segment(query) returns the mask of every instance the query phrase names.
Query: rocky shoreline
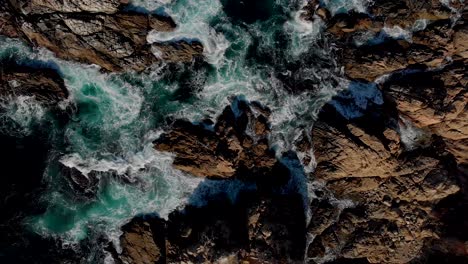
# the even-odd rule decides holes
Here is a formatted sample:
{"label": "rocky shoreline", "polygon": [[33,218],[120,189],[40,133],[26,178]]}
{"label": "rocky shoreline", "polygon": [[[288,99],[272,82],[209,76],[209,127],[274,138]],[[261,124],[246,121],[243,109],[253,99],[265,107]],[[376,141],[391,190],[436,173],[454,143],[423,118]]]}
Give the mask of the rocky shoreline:
{"label": "rocky shoreline", "polygon": [[[447,5],[431,0],[372,1],[366,14],[355,11],[333,14],[318,0],[311,0],[304,8],[301,18],[308,21],[322,20],[326,25],[326,36],[339,52],[338,60],[347,79],[370,90],[382,99],[378,102],[364,99],[347,90],[342,91],[323,107],[311,130],[298,139],[294,147],[298,152],[315,154],[302,156],[293,152],[277,153],[270,146],[271,110],[257,102],[235,98],[215,120],[207,119],[196,123],[176,119],[154,143],[154,150],[174,155],[173,167],[193,176],[219,181],[240,181],[253,187],[242,191],[233,199],[222,193],[209,196],[204,207],[190,204],[171,213],[166,220],[155,214],[137,216],[121,228],[120,249],[111,244],[108,249],[115,263],[413,263],[468,263],[468,221],[465,216],[468,208],[468,31],[466,2],[454,0]],[[157,62],[188,63],[204,59],[202,42],[182,40],[148,44],[146,38],[150,31],[171,32],[178,26],[170,17],[154,13],[141,13],[131,10],[127,0],[81,1],[32,0],[0,0],[0,35],[25,41],[29,45],[48,49],[61,59],[97,65],[105,72],[143,71]],[[69,96],[60,72],[49,67],[18,64],[11,60],[4,60],[0,65],[0,99],[22,95],[35,97],[42,105],[55,106]],[[62,167],[74,188],[86,196],[92,196],[99,181],[97,176],[85,176],[75,169]],[[313,173],[305,173],[302,164],[316,163]],[[347,116],[342,109],[358,109],[360,114]],[[299,169],[304,182],[297,182],[295,167]],[[392,36],[394,28],[402,34]]]}

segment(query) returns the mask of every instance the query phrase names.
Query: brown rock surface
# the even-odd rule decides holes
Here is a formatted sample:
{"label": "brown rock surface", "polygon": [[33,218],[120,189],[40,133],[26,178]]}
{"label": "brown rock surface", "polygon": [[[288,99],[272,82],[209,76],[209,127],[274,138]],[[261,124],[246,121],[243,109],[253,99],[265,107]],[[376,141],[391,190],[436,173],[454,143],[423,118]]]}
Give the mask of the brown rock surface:
{"label": "brown rock surface", "polygon": [[[346,13],[339,13],[327,20],[328,26],[327,31],[340,39],[351,38],[357,33],[371,32],[376,33],[382,31],[385,27],[390,28],[397,27],[411,31],[414,27],[417,21],[423,20],[430,24],[436,21],[449,19],[456,13],[438,1],[426,0],[417,2],[408,0],[388,1],[371,1],[369,8],[367,13],[360,13],[353,11]],[[462,10],[462,6],[455,6],[454,10]],[[306,15],[311,12],[305,12]],[[308,10],[306,6],[305,10]]]}
{"label": "brown rock surface", "polygon": [[[164,241],[163,224],[161,220],[153,218],[149,221],[139,218],[135,218],[129,223],[122,227],[123,234],[120,238],[120,240],[122,251],[120,255],[120,259],[123,263],[134,264],[145,264],[164,263],[165,249]],[[162,241],[156,240],[161,236]]]}
{"label": "brown rock surface", "polygon": [[396,75],[384,84],[382,89],[387,96],[395,101],[396,106],[401,115],[409,119],[420,128],[424,128],[444,138],[448,146],[448,150],[456,157],[459,164],[468,163],[467,149],[468,135],[468,98],[467,89],[468,85],[467,68],[465,61],[455,61],[454,63],[440,70],[425,72],[419,72],[403,75]]}
{"label": "brown rock surface", "polygon": [[[387,102],[381,109],[373,108],[362,117],[351,120],[345,119],[330,106],[326,106],[313,130],[313,143],[317,164],[314,179],[323,183],[326,189],[332,192],[335,199],[319,198],[320,202],[311,204],[313,216],[308,230],[314,237],[308,251],[308,257],[319,262],[331,256],[347,259],[366,259],[371,263],[406,263],[419,256],[425,247],[427,241],[438,239],[440,221],[433,212],[436,205],[443,199],[456,193],[461,189],[456,179],[459,173],[451,155],[445,149],[445,142],[433,137],[433,144],[412,152],[406,152],[401,145],[398,133],[390,127],[398,120],[398,116],[394,116],[395,111],[385,110],[393,106]],[[314,214],[322,214],[315,220]]]}
{"label": "brown rock surface", "polygon": [[398,26],[406,29],[412,27],[417,20],[425,19],[426,20],[433,21],[450,18],[452,14],[450,9],[442,4],[441,1],[433,0],[419,0],[421,1],[403,0],[390,1],[382,0],[374,0],[369,8],[369,12],[374,16],[382,19],[388,27]]}
{"label": "brown rock surface", "polygon": [[[145,14],[128,11],[121,11],[122,1],[115,0],[99,1],[50,1],[40,0],[20,2],[2,0],[0,10],[0,34],[10,37],[18,37],[36,46],[44,47],[52,51],[60,58],[98,65],[107,71],[115,71],[130,70],[141,71],[161,59],[167,59],[172,62],[186,62],[202,56],[203,48],[200,43],[195,41],[191,44],[184,42],[171,43],[172,46],[177,47],[177,53],[172,49],[159,49],[162,54],[159,59],[153,55],[151,45],[147,43],[146,38],[149,32],[153,30],[164,32],[173,31],[176,25],[171,18],[152,14]],[[152,49],[158,49],[157,43]]]}
{"label": "brown rock surface", "polygon": [[267,120],[269,115],[268,110],[262,108],[257,105],[239,101],[239,107],[242,112],[238,117],[231,107],[227,107],[218,118],[213,130],[206,129],[203,124],[193,124],[187,121],[176,121],[171,131],[162,135],[155,143],[155,149],[175,153],[174,166],[179,169],[197,176],[206,177],[226,178],[245,173],[258,174],[264,174],[271,170],[276,161],[273,151],[269,149],[267,138],[269,127]]}
{"label": "brown rock surface", "polygon": [[233,203],[226,197],[217,197],[202,207],[187,206],[182,210],[171,213],[167,221],[152,217],[141,221],[140,217],[134,219],[122,229],[123,233],[121,240],[123,250],[119,258],[129,263],[149,263],[144,261],[150,259],[158,263],[299,263],[303,260],[305,244],[305,218],[303,208],[302,197],[293,195],[275,195],[267,197],[260,197],[250,194],[242,194],[241,199]]}
{"label": "brown rock surface", "polygon": [[[437,1],[428,0],[419,2],[400,0],[398,1],[373,1],[370,5],[368,14],[359,13],[352,11],[348,13],[339,13],[328,20],[328,31],[343,49],[342,62],[345,67],[345,74],[352,79],[363,79],[367,81],[374,81],[379,77],[412,67],[425,67],[434,69],[449,64],[451,59],[459,57],[466,58],[467,48],[465,43],[467,38],[467,32],[463,14],[454,25],[451,19],[455,17],[455,12],[463,10],[465,3],[453,4],[452,10]],[[411,31],[410,39],[400,40],[393,40],[385,39],[376,41],[376,37],[382,38],[383,27],[391,28],[396,26]],[[418,20],[424,20],[429,24],[423,29],[414,26]],[[363,44],[356,48],[357,43]]]}

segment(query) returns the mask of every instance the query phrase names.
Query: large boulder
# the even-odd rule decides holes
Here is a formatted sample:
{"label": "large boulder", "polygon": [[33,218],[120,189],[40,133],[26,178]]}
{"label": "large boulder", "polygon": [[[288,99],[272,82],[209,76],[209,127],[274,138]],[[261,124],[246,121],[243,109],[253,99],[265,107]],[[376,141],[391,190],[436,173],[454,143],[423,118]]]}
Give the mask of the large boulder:
{"label": "large boulder", "polygon": [[164,226],[164,222],[160,219],[156,217],[145,219],[141,217],[137,217],[122,227],[123,234],[120,238],[120,242],[122,250],[120,257],[121,261],[126,264],[144,264],[167,263],[164,261],[165,255]]}

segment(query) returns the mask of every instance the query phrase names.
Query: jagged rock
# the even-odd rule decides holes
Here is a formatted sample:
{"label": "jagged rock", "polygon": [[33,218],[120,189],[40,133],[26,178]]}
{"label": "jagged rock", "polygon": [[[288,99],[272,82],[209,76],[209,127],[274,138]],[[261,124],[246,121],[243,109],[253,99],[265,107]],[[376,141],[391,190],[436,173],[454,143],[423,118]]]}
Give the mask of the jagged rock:
{"label": "jagged rock", "polygon": [[157,43],[152,44],[152,48],[157,51],[157,56],[165,61],[172,62],[190,62],[192,61],[203,53],[203,47],[200,43],[195,41],[191,43],[184,41],[177,42]]}
{"label": "jagged rock", "polygon": [[298,263],[303,260],[306,241],[305,230],[306,225],[305,220],[303,197],[299,195],[286,195],[282,196],[274,196],[273,198],[260,201],[249,209],[248,217],[249,245],[250,250],[248,258],[257,259],[263,262],[268,262],[275,261],[281,263]]}
{"label": "jagged rock", "polygon": [[301,18],[305,20],[312,21],[314,21],[314,16],[316,15],[321,18],[321,19],[326,21],[330,18],[331,14],[330,13],[327,9],[320,5],[320,1],[316,0],[309,0],[311,1],[307,1],[307,3],[303,8],[301,14]]}
{"label": "jagged rock", "polygon": [[[171,18],[153,14],[144,14],[131,11],[122,11],[121,6],[127,1],[115,1],[111,0],[94,2],[90,1],[56,1],[44,0],[28,1],[23,4],[15,1],[9,2],[2,0],[0,11],[0,34],[10,37],[18,37],[36,46],[44,47],[52,51],[60,58],[98,65],[108,71],[118,71],[129,70],[142,71],[155,62],[166,59],[171,62],[187,62],[202,56],[203,48],[199,42],[195,41],[191,43],[183,41],[167,44],[154,44],[153,48],[147,42],[146,37],[150,31],[170,32],[177,26]],[[160,49],[161,56],[156,57],[151,50],[159,45],[166,48]]]}
{"label": "jagged rock", "polygon": [[407,29],[413,26],[416,21],[424,19],[426,20],[433,21],[450,18],[452,14],[451,10],[439,1],[429,0],[416,1],[406,0],[389,1],[381,0],[377,0],[372,2],[369,8],[369,12],[376,17],[382,17],[387,27],[399,26],[399,27]]}
{"label": "jagged rock", "polygon": [[455,27],[451,29],[449,20],[444,20],[439,22],[431,24],[424,30],[415,32],[412,37],[412,43],[402,40],[391,40],[377,45],[363,46],[356,48],[347,50],[343,57],[346,73],[350,78],[357,79],[364,79],[368,81],[372,81],[381,76],[403,70],[411,66],[422,66],[436,69],[436,68],[450,64],[450,61],[445,58],[452,57],[456,60],[466,58],[467,46],[463,44],[468,32],[465,25]]}
{"label": "jagged rock", "polygon": [[[347,13],[338,13],[332,17],[326,20],[328,25],[327,31],[340,39],[351,39],[356,35],[364,33],[373,33],[372,36],[374,36],[385,28],[389,28],[398,27],[402,29],[412,31],[418,21],[424,21],[429,24],[436,21],[451,19],[453,12],[439,1],[426,0],[417,2],[404,0],[397,1],[372,1],[368,9],[368,13],[360,13],[355,11],[351,11]],[[462,6],[457,8],[461,10]]]}
{"label": "jagged rock", "polygon": [[241,199],[233,203],[226,197],[216,197],[203,207],[187,206],[182,210],[171,213],[167,221],[154,217],[143,218],[137,217],[122,228],[123,234],[120,238],[123,250],[119,258],[127,263],[149,263],[142,260],[149,259],[159,263],[299,263],[303,260],[305,247],[305,217],[302,197],[295,195],[275,195],[267,197],[257,197],[251,194],[243,194]]}
{"label": "jagged rock", "polygon": [[[327,32],[331,33],[335,38],[345,40],[346,38],[350,38],[350,35],[357,35],[358,33],[371,32],[373,36],[379,33],[383,28],[385,24],[381,21],[374,21],[368,14],[358,13],[353,11],[348,13],[340,13],[334,16],[328,21],[327,26]],[[353,41],[348,41],[351,43]]]}
{"label": "jagged rock", "polygon": [[209,177],[226,178],[241,174],[261,175],[271,170],[276,161],[273,151],[269,149],[267,135],[269,130],[268,117],[268,111],[254,104],[248,104],[243,101],[238,101],[238,109],[243,113],[235,113],[231,107],[227,107],[219,117],[213,129],[206,128],[206,124],[194,124],[187,121],[179,120],[175,122],[171,131],[162,135],[154,144],[157,150],[175,153],[174,166],[179,169],[200,177]]}
{"label": "jagged rock", "polygon": [[418,127],[427,129],[432,133],[436,134],[444,138],[448,145],[448,149],[457,159],[460,164],[468,163],[467,149],[468,135],[468,98],[467,89],[468,85],[467,68],[465,61],[457,61],[452,64],[440,70],[425,72],[417,72],[408,74],[396,75],[382,85],[383,92],[390,98],[395,101],[396,106],[401,115],[409,119]]}
{"label": "jagged rock", "polygon": [[418,44],[412,44],[404,40],[392,40],[378,45],[365,46],[361,46],[355,49],[351,48],[346,50],[343,59],[346,75],[353,79],[362,79],[368,81],[374,81],[379,77],[398,71],[404,70],[410,66],[423,66],[433,68],[442,66],[449,53],[440,52],[440,50],[434,50],[427,46]]}
{"label": "jagged rock", "polygon": [[[328,20],[327,30],[343,49],[342,63],[345,67],[345,72],[348,77],[354,79],[363,79],[369,81],[374,81],[379,77],[412,67],[420,67],[437,68],[448,64],[451,57],[466,56],[467,48],[465,44],[467,36],[467,30],[462,17],[454,27],[452,19],[454,11],[437,1],[428,0],[418,2],[401,0],[399,1],[373,1],[369,8],[369,14],[359,13],[352,11],[348,13],[339,13]],[[409,31],[416,31],[409,35],[410,39],[393,40],[383,34],[383,28],[399,27]],[[415,26],[415,22],[425,20],[429,24],[422,29]],[[463,10],[464,3],[459,5],[455,5],[454,10]]]}
{"label": "jagged rock", "polygon": [[68,181],[71,188],[75,191],[76,197],[83,197],[86,199],[95,197],[97,191],[98,191],[100,180],[104,173],[96,172],[97,171],[92,171],[86,174],[82,173],[81,171],[74,167],[67,167],[66,165],[60,164],[60,168],[61,174],[64,178],[64,179]]}
{"label": "jagged rock", "polygon": [[12,97],[19,96],[34,96],[36,100],[45,105],[51,106],[68,97],[68,93],[63,80],[57,71],[49,68],[38,67],[36,68],[24,65],[17,65],[16,63],[8,61],[2,61],[0,64],[0,97],[2,101]]}
{"label": "jagged rock", "polygon": [[363,116],[349,120],[343,117],[330,104],[325,107],[312,131],[314,152],[316,156],[317,168],[313,175],[315,180],[324,183],[325,188],[333,193],[335,198],[346,204],[340,211],[336,201],[328,201],[323,198],[311,205],[311,211],[317,214],[329,208],[330,212],[312,220],[308,229],[314,239],[308,250],[308,257],[315,260],[320,260],[331,254],[338,258],[349,259],[366,259],[371,263],[406,263],[420,255],[427,241],[438,239],[440,221],[433,213],[434,207],[443,199],[459,192],[460,188],[457,182],[457,168],[443,142],[434,137],[432,145],[414,152],[406,152],[400,143],[401,139],[395,127],[398,123],[398,117],[391,103],[385,102],[380,108],[375,106],[365,112]]}

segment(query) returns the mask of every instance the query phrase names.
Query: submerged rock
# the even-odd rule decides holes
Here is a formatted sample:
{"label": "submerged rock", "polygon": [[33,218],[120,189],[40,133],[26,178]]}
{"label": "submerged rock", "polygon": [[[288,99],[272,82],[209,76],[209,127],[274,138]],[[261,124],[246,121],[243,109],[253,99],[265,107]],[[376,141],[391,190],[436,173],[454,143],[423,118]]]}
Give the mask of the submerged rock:
{"label": "submerged rock", "polygon": [[159,49],[161,56],[156,57],[146,39],[150,31],[168,32],[174,30],[176,26],[171,18],[164,16],[152,14],[144,14],[131,11],[121,11],[122,7],[128,1],[105,1],[101,2],[83,1],[27,1],[23,2],[1,0],[0,13],[0,34],[10,37],[18,37],[36,46],[44,47],[55,53],[59,58],[98,65],[107,71],[120,71],[127,70],[142,71],[152,64],[163,59],[167,59],[172,62],[186,62],[202,56],[203,48],[199,42],[195,41],[189,44],[183,41],[176,41],[173,45],[178,46],[178,53],[171,49]]}
{"label": "submerged rock", "polygon": [[163,135],[153,143],[157,150],[175,153],[174,167],[200,177],[227,178],[234,176],[262,175],[268,173],[276,163],[274,153],[269,147],[267,137],[269,130],[268,118],[269,112],[253,103],[249,104],[243,101],[237,101],[238,108],[236,113],[232,107],[227,107],[219,117],[216,124],[212,128],[207,124],[194,124],[187,121],[179,120],[174,123],[171,131]]}

